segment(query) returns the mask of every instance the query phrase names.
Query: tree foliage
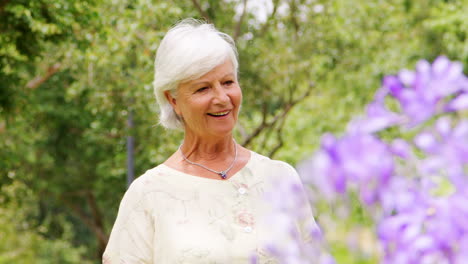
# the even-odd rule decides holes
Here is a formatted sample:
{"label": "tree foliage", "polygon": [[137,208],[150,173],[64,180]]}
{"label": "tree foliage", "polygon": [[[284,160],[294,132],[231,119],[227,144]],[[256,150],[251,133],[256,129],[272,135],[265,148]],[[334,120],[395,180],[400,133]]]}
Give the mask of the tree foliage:
{"label": "tree foliage", "polygon": [[[86,47],[89,43],[86,34],[81,34],[91,26],[95,26],[97,13],[93,12],[93,1],[62,1],[40,0],[36,1],[20,0],[2,0],[0,6],[0,114],[9,111],[13,108],[21,89],[25,84],[25,78],[37,65],[35,61],[43,57],[43,52],[48,44],[56,44],[61,42],[68,41],[81,48]],[[28,83],[28,87],[33,88],[37,86],[39,79],[34,82]],[[55,65],[48,70],[55,72],[60,65]]]}
{"label": "tree foliage", "polygon": [[[96,259],[103,250],[121,198],[126,188],[126,137],[132,135],[135,139],[135,170],[138,175],[164,161],[177,147],[183,135],[157,127],[157,108],[152,94],[153,62],[156,49],[165,32],[178,20],[188,17],[204,18],[235,38],[239,50],[240,64],[240,81],[245,95],[236,137],[239,142],[254,150],[295,164],[317,147],[319,135],[326,131],[339,132],[345,123],[369,101],[381,77],[403,67],[410,67],[420,58],[432,59],[441,53],[467,64],[465,1],[418,0],[366,1],[274,0],[265,8],[255,9],[252,1],[217,0],[133,1],[125,0],[103,1],[41,1],[3,0],[0,4],[0,116],[0,184],[14,193],[20,185],[28,194],[24,196],[3,194],[2,208],[9,215],[25,215],[24,221],[30,225],[25,231],[31,238],[17,247],[30,248],[30,255],[39,256],[51,248],[31,250],[40,241],[62,252],[58,243],[66,243],[62,250],[70,250],[72,258],[60,263],[84,263],[76,260],[86,250],[88,260]],[[342,256],[350,255],[339,242],[334,241],[335,248]],[[25,201],[38,213],[31,214],[20,205]],[[127,123],[130,112],[134,118],[135,127],[129,128]],[[8,233],[9,240],[16,241],[21,234]],[[7,256],[10,249],[1,248],[0,258]],[[2,228],[0,235],[6,234],[7,229]],[[258,15],[266,9],[266,16]]]}

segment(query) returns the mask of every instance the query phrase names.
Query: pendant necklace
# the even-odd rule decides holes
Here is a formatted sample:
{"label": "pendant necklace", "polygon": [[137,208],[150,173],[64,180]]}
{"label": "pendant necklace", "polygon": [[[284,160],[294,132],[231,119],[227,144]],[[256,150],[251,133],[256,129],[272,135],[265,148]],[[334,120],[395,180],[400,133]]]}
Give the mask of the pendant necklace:
{"label": "pendant necklace", "polygon": [[222,171],[217,171],[207,167],[201,164],[194,162],[190,161],[183,153],[181,149],[183,143],[179,146],[179,150],[184,160],[190,164],[198,166],[203,168],[214,173],[218,174],[222,179],[226,179],[227,175],[227,173],[231,170],[235,163],[237,159],[237,145],[234,139],[233,139],[235,150],[235,155],[234,159],[228,168]]}

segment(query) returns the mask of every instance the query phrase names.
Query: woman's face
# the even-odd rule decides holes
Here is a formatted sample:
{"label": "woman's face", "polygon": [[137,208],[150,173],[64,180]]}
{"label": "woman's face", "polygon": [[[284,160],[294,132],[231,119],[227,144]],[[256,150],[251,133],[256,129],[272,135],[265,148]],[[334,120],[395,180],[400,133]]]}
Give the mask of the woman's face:
{"label": "woman's face", "polygon": [[166,97],[173,107],[176,113],[183,118],[185,126],[185,133],[191,133],[200,137],[212,136],[216,137],[228,135],[234,127],[237,121],[239,109],[242,99],[242,93],[237,80],[236,72],[230,60],[226,60],[223,64],[221,64],[200,78],[186,82],[180,84],[177,91],[177,96],[173,97],[169,92],[166,92]]}

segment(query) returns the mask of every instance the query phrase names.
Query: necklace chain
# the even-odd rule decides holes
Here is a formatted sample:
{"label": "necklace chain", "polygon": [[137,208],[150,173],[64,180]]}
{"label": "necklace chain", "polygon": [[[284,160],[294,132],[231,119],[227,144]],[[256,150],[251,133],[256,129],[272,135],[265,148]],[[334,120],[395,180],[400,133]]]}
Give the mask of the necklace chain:
{"label": "necklace chain", "polygon": [[205,165],[194,162],[189,160],[184,154],[181,149],[183,143],[179,146],[179,150],[184,160],[190,164],[198,166],[203,168],[214,173],[218,174],[222,179],[226,179],[227,175],[227,173],[231,170],[235,163],[237,159],[237,145],[234,139],[233,139],[235,151],[235,155],[234,159],[228,168],[222,171],[217,171],[207,167]]}

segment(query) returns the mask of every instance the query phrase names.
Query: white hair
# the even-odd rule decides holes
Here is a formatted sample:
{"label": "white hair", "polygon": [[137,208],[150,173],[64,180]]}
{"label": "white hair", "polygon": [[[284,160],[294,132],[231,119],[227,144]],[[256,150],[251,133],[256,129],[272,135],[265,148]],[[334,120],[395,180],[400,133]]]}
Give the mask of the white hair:
{"label": "white hair", "polygon": [[155,70],[153,86],[157,102],[160,108],[160,124],[169,129],[183,129],[183,122],[175,112],[165,96],[164,91],[170,91],[172,95],[176,95],[177,89],[180,83],[199,78],[207,73],[217,66],[223,64],[228,58],[232,61],[236,74],[238,69],[237,52],[233,39],[228,35],[217,30],[214,25],[193,19],[185,19],[177,24],[171,29],[167,33],[161,42],[156,53],[155,64]]}

